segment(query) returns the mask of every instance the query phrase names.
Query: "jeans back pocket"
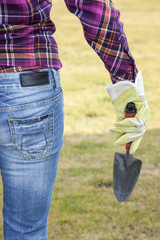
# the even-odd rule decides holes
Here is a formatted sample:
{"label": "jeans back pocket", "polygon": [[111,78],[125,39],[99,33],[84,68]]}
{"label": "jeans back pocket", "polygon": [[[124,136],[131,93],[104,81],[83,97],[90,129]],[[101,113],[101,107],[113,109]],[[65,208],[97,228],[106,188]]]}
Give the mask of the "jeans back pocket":
{"label": "jeans back pocket", "polygon": [[23,155],[25,159],[31,160],[40,159],[49,156],[50,153],[53,145],[54,132],[54,113],[52,112],[50,113],[39,117],[24,119],[9,119],[10,130],[11,130],[13,148],[18,151]]}

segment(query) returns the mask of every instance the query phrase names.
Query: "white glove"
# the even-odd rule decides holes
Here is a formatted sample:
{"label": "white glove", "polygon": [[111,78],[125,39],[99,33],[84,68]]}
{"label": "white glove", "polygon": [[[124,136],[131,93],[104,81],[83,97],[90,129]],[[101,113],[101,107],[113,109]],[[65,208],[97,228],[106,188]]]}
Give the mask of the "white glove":
{"label": "white glove", "polygon": [[[132,141],[131,150],[130,148],[130,153],[132,153],[136,151],[145,132],[147,127],[147,123],[149,115],[149,108],[146,100],[145,97],[143,81],[142,73],[140,72],[139,71],[136,78],[135,83],[133,83],[129,81],[122,81],[115,84],[111,84],[107,86],[107,90],[116,111],[116,119],[115,128],[111,129],[116,133],[115,144],[118,145],[123,145],[127,143]],[[126,105],[130,102],[134,102],[136,106],[137,111],[135,117],[129,118],[125,118],[125,113]]]}

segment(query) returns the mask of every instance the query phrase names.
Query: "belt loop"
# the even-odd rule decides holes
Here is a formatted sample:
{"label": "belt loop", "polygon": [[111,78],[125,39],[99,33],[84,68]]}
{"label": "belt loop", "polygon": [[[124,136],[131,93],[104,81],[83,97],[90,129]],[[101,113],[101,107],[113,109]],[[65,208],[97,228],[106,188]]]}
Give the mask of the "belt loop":
{"label": "belt loop", "polygon": [[54,75],[55,83],[56,84],[55,91],[58,91],[59,84],[58,79],[56,73],[57,72],[53,69],[51,69]]}

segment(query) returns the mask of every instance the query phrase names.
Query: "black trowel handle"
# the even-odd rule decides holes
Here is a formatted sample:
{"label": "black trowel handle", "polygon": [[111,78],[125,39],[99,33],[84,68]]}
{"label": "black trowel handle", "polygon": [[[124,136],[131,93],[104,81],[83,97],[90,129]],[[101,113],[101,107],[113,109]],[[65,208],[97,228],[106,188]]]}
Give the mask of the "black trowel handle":
{"label": "black trowel handle", "polygon": [[[131,118],[135,116],[137,111],[135,104],[136,103],[130,102],[126,105],[125,114],[125,118]],[[132,142],[128,143],[127,143],[125,147],[128,152],[130,149],[131,144]]]}

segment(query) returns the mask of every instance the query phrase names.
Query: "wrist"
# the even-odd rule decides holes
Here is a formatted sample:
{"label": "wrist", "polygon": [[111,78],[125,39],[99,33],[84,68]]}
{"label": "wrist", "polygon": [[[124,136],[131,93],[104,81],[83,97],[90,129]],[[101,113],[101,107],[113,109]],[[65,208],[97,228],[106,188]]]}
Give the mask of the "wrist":
{"label": "wrist", "polygon": [[126,90],[132,87],[136,87],[135,88],[140,98],[143,100],[145,97],[144,87],[142,73],[143,72],[139,71],[136,77],[135,83],[129,82],[131,81],[121,81],[114,84],[111,84],[106,87],[108,93],[110,97],[111,101],[113,101],[117,98]]}

